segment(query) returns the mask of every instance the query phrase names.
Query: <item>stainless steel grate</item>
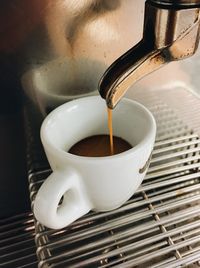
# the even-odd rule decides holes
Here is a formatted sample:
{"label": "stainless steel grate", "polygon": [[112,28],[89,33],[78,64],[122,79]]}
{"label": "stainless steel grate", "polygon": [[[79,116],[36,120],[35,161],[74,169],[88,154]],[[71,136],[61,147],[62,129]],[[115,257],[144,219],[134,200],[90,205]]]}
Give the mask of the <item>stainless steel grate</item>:
{"label": "stainless steel grate", "polygon": [[[47,229],[36,222],[36,234],[35,238],[39,263],[39,267],[124,267],[171,267],[200,267],[200,141],[199,136],[186,126],[177,115],[156,92],[150,91],[146,93],[135,92],[134,98],[145,104],[153,112],[157,122],[158,128],[157,138],[149,171],[142,185],[131,199],[119,209],[105,213],[99,213],[91,212],[68,227],[57,231]],[[41,184],[51,172],[40,148],[36,146],[38,140],[33,139],[31,125],[27,125],[27,134],[30,140],[28,157],[30,194],[32,203]],[[182,90],[182,94],[187,100],[188,91]]]}
{"label": "stainless steel grate", "polygon": [[15,215],[15,216],[0,220],[0,267],[7,268],[33,268],[37,267],[37,258],[35,253],[36,249],[34,240],[35,234],[35,229],[33,217],[32,213],[24,213],[26,214]]}

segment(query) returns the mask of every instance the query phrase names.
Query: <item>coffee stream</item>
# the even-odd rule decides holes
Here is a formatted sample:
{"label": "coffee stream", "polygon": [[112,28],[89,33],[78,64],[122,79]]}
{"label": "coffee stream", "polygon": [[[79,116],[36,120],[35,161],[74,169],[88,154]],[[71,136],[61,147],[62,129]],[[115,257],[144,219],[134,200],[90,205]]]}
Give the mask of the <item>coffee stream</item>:
{"label": "coffee stream", "polygon": [[71,147],[68,152],[78,156],[99,157],[110,156],[112,155],[121,153],[128,150],[132,148],[132,147],[128,142],[123,139],[119,137],[113,136],[112,115],[112,110],[108,108],[107,109],[108,117],[108,121],[109,135],[94,135],[83,139],[78,142]]}
{"label": "coffee stream", "polygon": [[108,119],[108,127],[109,131],[110,143],[110,151],[111,155],[114,155],[114,151],[113,136],[113,132],[112,117],[112,109],[108,108],[107,107]]}

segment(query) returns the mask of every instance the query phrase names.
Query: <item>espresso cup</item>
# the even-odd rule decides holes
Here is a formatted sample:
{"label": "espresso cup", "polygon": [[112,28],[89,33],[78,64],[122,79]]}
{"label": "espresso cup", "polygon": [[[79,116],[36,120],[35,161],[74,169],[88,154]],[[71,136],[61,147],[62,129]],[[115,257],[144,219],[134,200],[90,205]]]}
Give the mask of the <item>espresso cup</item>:
{"label": "espresso cup", "polygon": [[47,116],[42,125],[41,130],[41,139],[49,162],[53,172],[45,181],[40,188],[36,196],[34,204],[34,213],[37,220],[47,227],[55,229],[62,228],[70,224],[80,217],[92,210],[97,211],[107,211],[115,209],[119,207],[123,204],[133,195],[140,185],[146,173],[150,160],[155,140],[156,130],[156,124],[153,116],[144,106],[134,101],[127,99],[123,99],[113,111],[113,134],[124,139],[134,147],[117,155],[101,157],[87,157],[74,155],[68,152],[68,151],[74,144],[83,139],[90,136],[104,134],[109,134],[105,101],[98,96],[93,96],[79,99],[66,103],[56,109]]}

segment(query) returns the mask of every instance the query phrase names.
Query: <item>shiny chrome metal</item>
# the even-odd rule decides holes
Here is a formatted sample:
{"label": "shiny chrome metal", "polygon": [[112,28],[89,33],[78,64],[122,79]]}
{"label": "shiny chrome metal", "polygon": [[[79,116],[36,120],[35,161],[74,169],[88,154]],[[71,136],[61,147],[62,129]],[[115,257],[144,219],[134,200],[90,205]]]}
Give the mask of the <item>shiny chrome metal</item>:
{"label": "shiny chrome metal", "polygon": [[[132,48],[113,63],[104,74],[99,83],[99,90],[100,94],[106,101],[109,108],[114,108],[132,84],[136,83],[140,79],[154,71],[160,68],[167,63],[187,58],[191,56],[195,53],[199,43],[200,15],[199,1],[196,1],[196,6],[185,8],[174,8],[171,6],[154,5],[152,1],[146,1],[143,39],[136,46]],[[166,1],[169,3],[173,1]]]}
{"label": "shiny chrome metal", "polygon": [[[134,99],[140,101],[152,111],[157,121],[158,134],[150,167],[143,183],[134,196],[121,207],[113,211],[102,213],[91,212],[78,220],[68,227],[61,230],[50,230],[36,222],[36,234],[35,239],[37,247],[38,267],[105,267],[152,267],[157,268],[189,266],[199,267],[200,231],[200,148],[200,142],[199,135],[193,132],[183,121],[186,117],[188,121],[195,116],[193,109],[194,105],[200,109],[200,101],[183,89],[176,88],[174,92],[173,98],[182,97],[180,112],[182,117],[178,116],[170,106],[170,90],[165,89],[143,92],[139,89],[134,92]],[[29,161],[29,182],[32,205],[34,201],[34,197],[43,181],[51,172],[43,159],[39,153],[34,138],[30,139],[34,130],[28,123],[29,143],[28,151]],[[188,98],[190,102],[190,111],[187,105]],[[194,124],[200,123],[200,119],[197,118]],[[186,105],[188,113],[183,113]],[[25,115],[28,121],[28,114]]]}
{"label": "shiny chrome metal", "polygon": [[16,215],[8,218],[0,219],[0,267],[8,268],[13,267],[18,268],[22,267],[27,268],[34,268],[37,266],[36,247],[34,242],[35,230],[34,221],[32,213],[23,213],[25,214]]}
{"label": "shiny chrome metal", "polygon": [[148,1],[153,3],[156,4],[166,6],[170,6],[178,8],[186,7],[184,8],[193,7],[200,7],[200,1],[198,0],[148,0]]}

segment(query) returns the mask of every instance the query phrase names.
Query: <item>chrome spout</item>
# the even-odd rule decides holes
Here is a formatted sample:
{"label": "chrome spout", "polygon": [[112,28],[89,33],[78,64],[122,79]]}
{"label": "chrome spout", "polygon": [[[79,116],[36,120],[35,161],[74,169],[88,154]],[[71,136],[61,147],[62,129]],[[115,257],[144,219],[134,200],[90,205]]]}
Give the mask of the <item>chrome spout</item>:
{"label": "chrome spout", "polygon": [[151,0],[147,0],[145,6],[145,14],[143,38],[140,42],[115,61],[107,70],[100,81],[99,86],[100,95],[105,99],[108,107],[113,109],[129,88],[129,87],[142,78],[163,66],[163,65],[172,61],[183,59],[194,54],[199,44],[200,14],[200,1],[189,1]]}

